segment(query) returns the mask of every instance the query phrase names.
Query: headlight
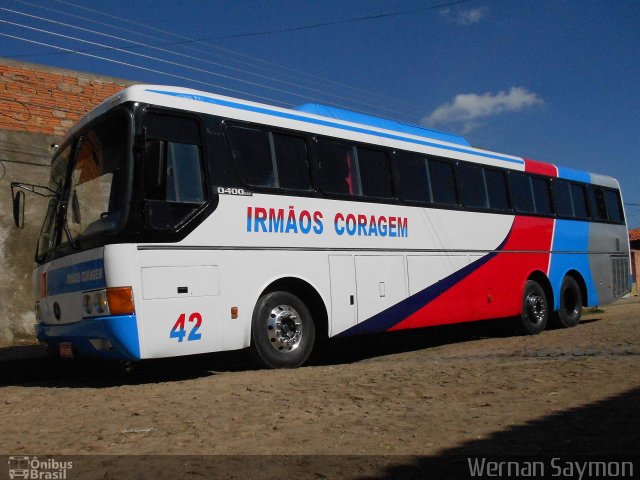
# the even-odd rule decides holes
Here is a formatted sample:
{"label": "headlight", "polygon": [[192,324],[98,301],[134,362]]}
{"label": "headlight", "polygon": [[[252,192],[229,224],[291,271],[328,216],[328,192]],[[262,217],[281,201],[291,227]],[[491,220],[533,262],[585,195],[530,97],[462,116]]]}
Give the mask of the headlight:
{"label": "headlight", "polygon": [[98,313],[104,313],[108,311],[108,305],[107,298],[105,292],[101,291],[94,294],[93,302],[93,306],[97,314]]}
{"label": "headlight", "polygon": [[92,300],[90,295],[89,294],[85,294],[83,298],[83,307],[84,313],[89,316],[92,312]]}
{"label": "headlight", "polygon": [[111,287],[104,289],[91,291],[83,293],[83,311],[85,316],[90,317],[94,317],[102,315],[130,315],[135,314],[135,308],[133,300],[132,287]]}

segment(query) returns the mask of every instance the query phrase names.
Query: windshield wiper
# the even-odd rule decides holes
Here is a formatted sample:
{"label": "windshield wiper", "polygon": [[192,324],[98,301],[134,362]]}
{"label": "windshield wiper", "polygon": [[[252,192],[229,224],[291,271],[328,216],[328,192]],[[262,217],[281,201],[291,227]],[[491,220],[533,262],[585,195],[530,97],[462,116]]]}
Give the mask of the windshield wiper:
{"label": "windshield wiper", "polygon": [[69,243],[70,246],[75,250],[80,250],[81,248],[79,243],[77,239],[73,238],[68,225],[66,221],[64,222],[63,223],[63,229],[68,239]]}

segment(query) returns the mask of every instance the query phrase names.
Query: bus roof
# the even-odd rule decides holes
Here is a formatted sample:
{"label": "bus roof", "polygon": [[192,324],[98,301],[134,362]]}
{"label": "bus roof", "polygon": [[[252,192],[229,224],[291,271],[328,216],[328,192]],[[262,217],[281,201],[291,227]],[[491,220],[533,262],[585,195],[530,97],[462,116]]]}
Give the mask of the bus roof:
{"label": "bus roof", "polygon": [[[312,124],[328,125],[353,131],[359,131],[380,136],[440,148],[490,160],[495,160],[524,167],[526,161],[521,157],[496,153],[475,148],[464,137],[418,126],[405,124],[400,122],[313,103],[304,104],[294,109],[289,109],[182,87],[138,84],[130,86],[102,102],[73,125],[66,135],[64,141],[86,125],[115,106],[127,102],[145,102],[179,108],[184,108],[176,101],[180,99],[195,101],[201,106],[195,110],[207,111],[210,105],[214,105],[251,112],[264,113],[278,117],[308,122]],[[618,188],[618,182],[612,177],[555,166],[558,178],[594,183]]]}
{"label": "bus roof", "polygon": [[321,116],[375,127],[384,129],[447,142],[469,147],[472,145],[464,138],[457,135],[391,120],[350,111],[314,103],[308,103],[296,107],[295,110],[308,113],[312,113]]}

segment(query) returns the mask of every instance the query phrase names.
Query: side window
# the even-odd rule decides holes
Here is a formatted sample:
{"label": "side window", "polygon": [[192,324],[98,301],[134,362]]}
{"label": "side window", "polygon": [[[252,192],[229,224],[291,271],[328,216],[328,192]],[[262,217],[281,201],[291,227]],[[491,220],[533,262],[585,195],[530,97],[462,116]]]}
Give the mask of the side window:
{"label": "side window", "polygon": [[318,169],[319,183],[320,187],[324,192],[337,194],[356,195],[360,195],[360,182],[358,177],[357,164],[357,160],[354,147],[350,145],[331,141],[324,139],[318,139]]}
{"label": "side window", "polygon": [[148,141],[145,148],[143,172],[143,195],[145,202],[145,221],[147,226],[156,229],[176,229],[194,214],[206,200],[206,191],[203,161],[204,155],[199,122],[193,118],[151,112],[144,115]]}
{"label": "side window", "polygon": [[538,177],[531,177],[531,185],[534,197],[535,207],[536,213],[547,215],[552,215],[553,211],[551,201],[551,197],[549,187],[549,182],[547,179]]}
{"label": "side window", "polygon": [[431,194],[429,182],[429,177],[428,162],[426,158],[420,156],[403,153],[399,153],[396,158],[395,164],[396,174],[400,196],[403,200],[415,202],[427,203],[431,202]]}
{"label": "side window", "polygon": [[530,177],[526,173],[516,172],[511,172],[509,176],[509,187],[514,207],[517,212],[522,213],[535,213],[533,196],[530,181]]}
{"label": "side window", "polygon": [[570,186],[568,182],[561,180],[556,180],[553,184],[554,203],[556,212],[559,216],[572,217],[573,215],[572,201],[571,199]]}
{"label": "side window", "polygon": [[457,178],[460,189],[460,195],[461,203],[467,207],[486,208],[488,205],[483,173],[481,166],[469,164],[459,163],[457,167]]}
{"label": "side window", "polygon": [[507,186],[505,173],[501,171],[485,169],[484,172],[489,202],[489,206],[491,209],[502,210],[508,210],[510,207]]}
{"label": "side window", "polygon": [[597,220],[607,220],[607,207],[606,209],[604,190],[598,187],[589,187],[587,189],[589,201],[589,207],[592,219]]}
{"label": "side window", "polygon": [[233,156],[239,176],[243,183],[251,186],[268,187],[272,187],[276,186],[276,181],[272,159],[268,132],[259,129],[229,125],[226,129],[227,135],[231,143]]}
{"label": "side window", "polygon": [[232,146],[232,151],[238,173],[242,182],[250,186],[272,188],[283,188],[299,190],[311,190],[311,185],[308,148],[304,138],[284,133],[274,132],[247,126],[230,125],[226,127],[226,132]]}
{"label": "side window", "polygon": [[[150,140],[146,145],[145,160],[144,198],[148,200],[156,200],[168,202],[200,204],[204,203],[205,199],[204,180],[202,164],[202,148],[199,144],[199,129],[196,121],[185,119],[182,127],[190,132],[181,137],[178,131],[173,133],[173,138],[153,139],[157,135],[150,134]],[[154,115],[155,122],[163,122],[163,116]]]}
{"label": "side window", "polygon": [[617,191],[609,190],[604,190],[604,196],[609,220],[615,222],[624,222],[624,217],[622,207],[619,194]]}
{"label": "side window", "polygon": [[577,218],[587,218],[588,216],[587,205],[584,185],[570,184],[570,190],[574,212],[574,216]]}
{"label": "side window", "polygon": [[393,193],[388,155],[382,151],[372,150],[358,147],[356,150],[358,161],[359,173],[361,184],[361,189],[362,195],[381,198],[393,198]]}
{"label": "side window", "polygon": [[278,185],[283,188],[299,190],[311,190],[312,186],[310,177],[309,158],[307,144],[304,138],[286,134],[277,133],[273,133],[271,137],[273,144],[273,152],[276,158]]}
{"label": "side window", "polygon": [[200,151],[200,147],[196,145],[173,142],[167,142],[167,178],[166,201],[185,203],[195,203],[200,204],[204,202],[204,195],[200,161],[201,156]]}
{"label": "side window", "polygon": [[388,154],[382,151],[359,147],[346,143],[324,139],[318,139],[318,172],[320,188],[325,192],[337,194],[383,198],[393,198],[393,193]]}
{"label": "side window", "polygon": [[448,162],[437,160],[429,160],[429,167],[431,187],[433,196],[433,202],[436,203],[450,205],[457,205],[457,200],[456,187],[455,183],[454,168],[452,164]]}

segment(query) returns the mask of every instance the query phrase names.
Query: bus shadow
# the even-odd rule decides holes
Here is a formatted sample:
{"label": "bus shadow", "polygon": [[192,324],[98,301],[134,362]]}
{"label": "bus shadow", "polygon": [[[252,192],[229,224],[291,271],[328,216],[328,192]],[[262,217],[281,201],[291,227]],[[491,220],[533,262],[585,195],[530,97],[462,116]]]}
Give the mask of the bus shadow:
{"label": "bus shadow", "polygon": [[[640,443],[640,417],[637,413],[637,407],[640,402],[640,388],[635,388],[614,396],[542,417],[525,423],[494,432],[485,438],[471,440],[440,452],[437,456],[399,457],[397,463],[383,467],[376,474],[356,477],[360,480],[422,479],[429,478],[467,479],[472,478],[470,465],[483,460],[494,462],[506,461],[518,463],[520,468],[526,468],[526,462],[539,462],[535,475],[530,472],[522,476],[538,478],[567,478],[577,476],[576,461],[583,467],[586,462],[592,461],[607,462],[616,461],[618,465],[609,466],[617,471],[623,461],[634,462],[635,474],[640,464],[637,447]],[[511,476],[521,478],[517,473],[508,474],[501,478]],[[606,478],[600,474],[589,478]]]}
{"label": "bus shadow", "polygon": [[[134,385],[188,380],[210,376],[222,373],[255,370],[259,368],[245,351],[222,352],[144,361],[132,364],[129,372],[121,363],[83,359],[65,360],[48,356],[40,346],[30,345],[16,347],[0,348],[0,385],[14,385],[59,388],[103,388],[124,385]],[[331,339],[322,343],[307,362],[308,366],[327,366],[353,363],[370,358],[431,348],[443,345],[471,341],[483,338],[502,338],[514,335],[513,330],[502,319],[456,325],[432,327],[423,329]]]}
{"label": "bus shadow", "polygon": [[[102,388],[125,385],[135,385],[186,380],[198,378],[214,374],[206,367],[212,363],[206,361],[206,356],[199,355],[191,357],[152,360],[136,363],[129,370],[123,363],[84,359],[65,360],[48,356],[44,351],[39,355],[33,355],[23,346],[24,352],[13,352],[12,359],[3,359],[4,349],[0,349],[0,385],[19,385],[25,387],[80,388]],[[24,355],[21,359],[20,353]]]}
{"label": "bus shadow", "polygon": [[508,320],[502,319],[461,324],[448,325],[359,336],[335,338],[328,341],[312,355],[309,365],[335,365],[352,363],[371,358],[400,353],[409,352],[446,345],[477,340],[487,338],[505,338],[518,335],[513,328],[513,323]]}

